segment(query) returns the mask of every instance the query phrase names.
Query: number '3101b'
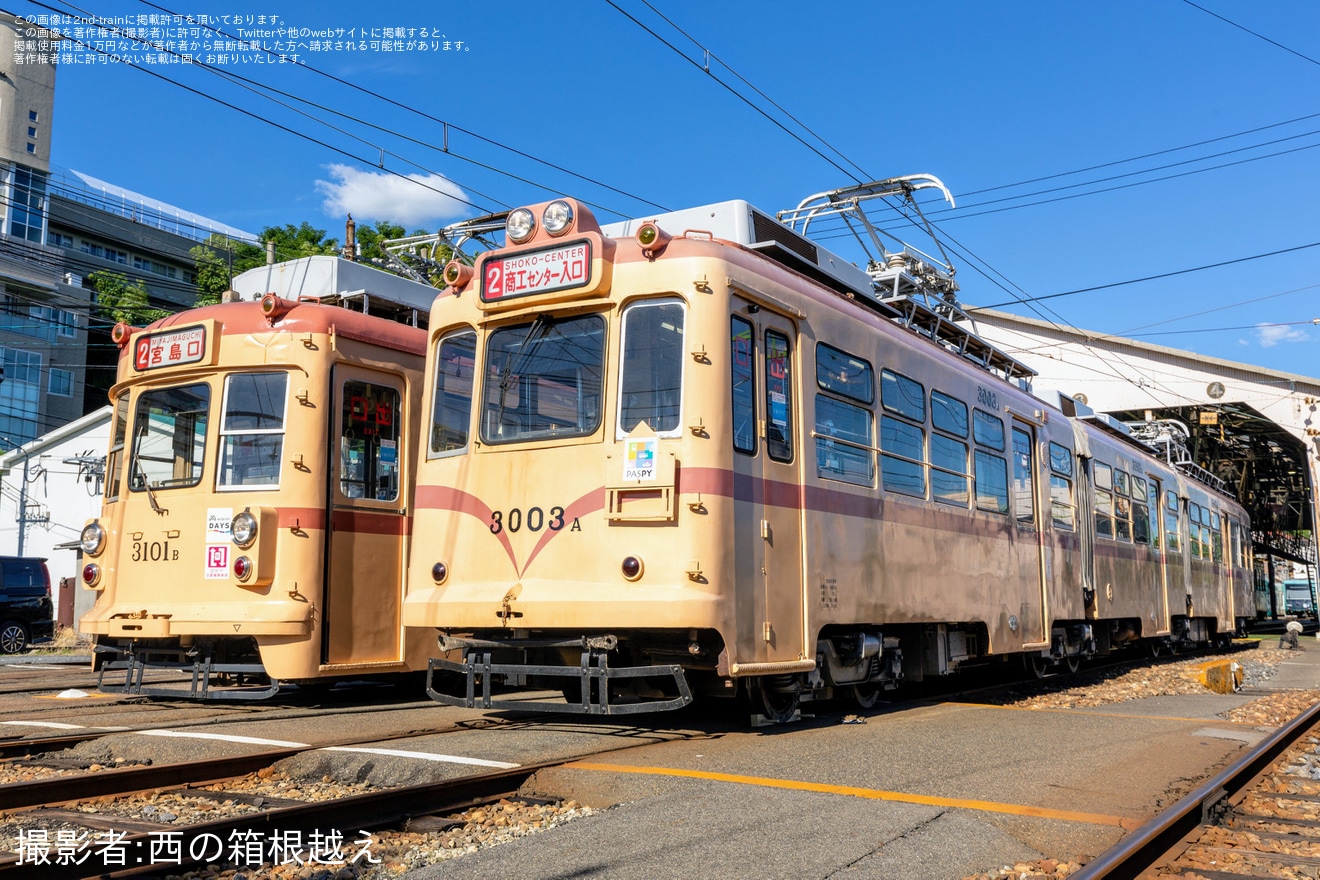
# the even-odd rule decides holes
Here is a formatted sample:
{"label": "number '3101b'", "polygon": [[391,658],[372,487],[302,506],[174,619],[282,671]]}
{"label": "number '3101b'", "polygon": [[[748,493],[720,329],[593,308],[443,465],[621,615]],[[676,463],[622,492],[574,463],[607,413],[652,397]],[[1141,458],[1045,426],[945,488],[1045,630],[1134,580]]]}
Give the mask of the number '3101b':
{"label": "number '3101b'", "polygon": [[171,549],[168,541],[158,542],[134,541],[132,547],[132,561],[136,562],[151,561],[175,561],[179,558],[177,548]]}

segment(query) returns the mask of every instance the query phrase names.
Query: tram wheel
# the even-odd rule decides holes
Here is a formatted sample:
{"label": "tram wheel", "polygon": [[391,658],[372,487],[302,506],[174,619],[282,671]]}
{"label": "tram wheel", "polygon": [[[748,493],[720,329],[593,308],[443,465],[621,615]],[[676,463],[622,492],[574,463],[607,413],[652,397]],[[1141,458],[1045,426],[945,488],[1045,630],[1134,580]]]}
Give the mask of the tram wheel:
{"label": "tram wheel", "polygon": [[1081,655],[1067,655],[1065,661],[1067,669],[1070,674],[1075,674],[1078,672],[1081,662]]}
{"label": "tram wheel", "polygon": [[851,685],[851,695],[854,702],[862,709],[870,709],[875,705],[882,690],[881,686],[875,682]]}
{"label": "tram wheel", "polygon": [[763,715],[770,723],[781,724],[793,721],[798,711],[800,695],[800,685],[793,676],[756,678],[752,684],[750,696],[753,711]]}
{"label": "tram wheel", "polygon": [[1050,672],[1050,662],[1048,658],[1035,654],[1025,656],[1026,665],[1036,679],[1043,679],[1049,676]]}
{"label": "tram wheel", "polygon": [[1152,658],[1159,658],[1163,652],[1164,646],[1157,640],[1151,639],[1146,644],[1147,654]]}

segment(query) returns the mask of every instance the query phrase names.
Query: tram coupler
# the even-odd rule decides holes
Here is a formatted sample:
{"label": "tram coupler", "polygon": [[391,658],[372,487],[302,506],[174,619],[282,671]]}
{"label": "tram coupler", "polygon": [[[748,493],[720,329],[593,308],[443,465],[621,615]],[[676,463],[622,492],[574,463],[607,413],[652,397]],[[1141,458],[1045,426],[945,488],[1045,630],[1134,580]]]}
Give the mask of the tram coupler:
{"label": "tram coupler", "polygon": [[[148,660],[133,650],[97,645],[93,651],[102,657],[99,667],[97,687],[101,693],[138,695],[207,701],[261,700],[272,696],[280,690],[279,680],[269,679],[269,687],[243,689],[222,687],[212,688],[212,676],[218,674],[251,675],[265,677],[265,670],[260,664],[214,663],[209,655],[203,659],[182,648],[147,648],[148,655],[163,655],[175,658],[171,660]],[[145,685],[144,674],[148,670],[173,670],[190,674],[189,688]],[[124,671],[123,685],[107,684],[104,680],[107,671]]]}
{"label": "tram coupler", "polygon": [[[596,715],[618,715],[675,710],[690,704],[693,698],[681,665],[655,665],[611,668],[608,663],[608,652],[618,644],[614,636],[588,637],[573,639],[523,639],[504,641],[463,638],[440,635],[441,650],[463,649],[463,660],[459,662],[433,657],[428,662],[427,694],[434,701],[455,707]],[[491,692],[496,676],[523,682],[529,677],[562,681],[566,692],[565,702],[553,702],[496,698]],[[674,698],[642,699],[635,702],[610,702],[610,684],[625,679],[672,678],[678,693]],[[494,662],[495,650],[549,649],[581,649],[580,664],[573,666]],[[464,684],[462,694],[446,693],[433,687],[436,670],[458,674]]]}

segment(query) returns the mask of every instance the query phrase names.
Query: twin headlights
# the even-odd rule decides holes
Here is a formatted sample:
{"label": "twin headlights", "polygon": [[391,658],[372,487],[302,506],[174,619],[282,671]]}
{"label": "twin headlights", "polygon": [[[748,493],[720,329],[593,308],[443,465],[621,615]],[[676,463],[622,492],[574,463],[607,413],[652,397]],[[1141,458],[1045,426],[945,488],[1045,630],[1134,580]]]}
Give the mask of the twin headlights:
{"label": "twin headlights", "polygon": [[[557,200],[548,204],[542,211],[541,224],[550,236],[560,236],[572,228],[574,217],[573,207],[567,201]],[[506,238],[516,244],[524,244],[534,235],[537,221],[531,210],[526,208],[519,208],[510,212],[506,219]]]}

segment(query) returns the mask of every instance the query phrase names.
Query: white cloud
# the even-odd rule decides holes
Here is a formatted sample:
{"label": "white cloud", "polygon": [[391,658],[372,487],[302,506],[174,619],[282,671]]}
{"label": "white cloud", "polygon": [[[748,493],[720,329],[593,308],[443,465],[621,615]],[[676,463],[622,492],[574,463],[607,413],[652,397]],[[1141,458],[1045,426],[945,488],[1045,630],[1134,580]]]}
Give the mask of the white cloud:
{"label": "white cloud", "polygon": [[357,221],[384,220],[408,227],[433,227],[445,221],[459,218],[470,210],[470,206],[459,200],[467,198],[458,186],[442,176],[415,174],[403,177],[383,172],[363,171],[344,164],[326,166],[332,181],[316,180],[316,190],[326,196],[322,207],[328,216],[339,218],[351,213]]}
{"label": "white cloud", "polygon": [[1258,324],[1256,331],[1258,341],[1261,347],[1268,348],[1280,343],[1301,342],[1308,341],[1310,337],[1306,330],[1301,327],[1272,324]]}

